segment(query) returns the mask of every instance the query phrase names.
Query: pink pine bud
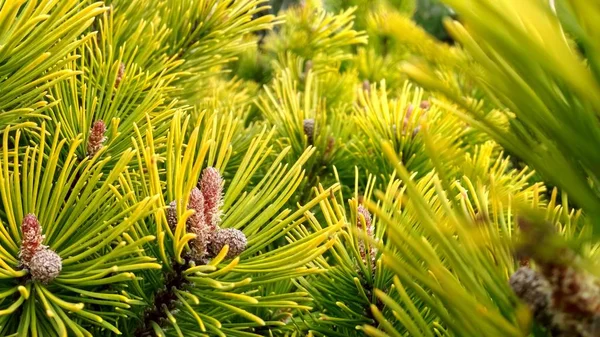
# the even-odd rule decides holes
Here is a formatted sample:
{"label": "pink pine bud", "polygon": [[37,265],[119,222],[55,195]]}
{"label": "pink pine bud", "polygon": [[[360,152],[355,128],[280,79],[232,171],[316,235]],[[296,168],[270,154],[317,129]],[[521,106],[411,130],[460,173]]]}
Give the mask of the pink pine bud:
{"label": "pink pine bud", "polygon": [[34,214],[28,214],[23,218],[21,226],[22,236],[21,248],[19,255],[22,266],[28,267],[31,260],[35,253],[45,247],[41,244],[44,239],[41,226],[39,222]]}
{"label": "pink pine bud", "polygon": [[[186,231],[190,233],[196,234],[196,238],[190,243],[193,257],[197,261],[206,255],[208,238],[210,235],[211,230],[205,219],[205,200],[201,191],[195,186],[190,193],[187,208],[196,211],[186,220]],[[169,226],[174,230],[178,222],[177,211],[177,203],[173,200],[169,205],[166,216]]]}
{"label": "pink pine bud", "polygon": [[223,202],[223,180],[218,170],[213,167],[208,167],[203,170],[202,176],[200,182],[200,189],[204,198],[204,212],[206,221],[209,225],[211,230],[215,230],[221,222],[221,209]]}
{"label": "pink pine bud", "polygon": [[189,197],[188,204],[188,209],[192,209],[196,212],[188,218],[187,223],[189,229],[200,226],[206,226],[205,211],[205,199],[203,193],[196,187],[194,187],[191,192]]}
{"label": "pink pine bud", "polygon": [[106,140],[105,133],[107,129],[105,123],[101,120],[97,120],[93,125],[90,131],[90,134],[88,139],[87,152],[88,157],[92,157],[102,148],[103,144]]}
{"label": "pink pine bud", "polygon": [[124,76],[125,70],[125,64],[121,62],[119,66],[118,72],[115,80],[115,84],[114,85],[115,89],[118,88]]}
{"label": "pink pine bud", "polygon": [[37,251],[32,258],[29,265],[29,270],[32,277],[35,280],[45,284],[49,283],[55,279],[60,273],[62,269],[62,261],[59,255],[55,252],[47,248],[42,249]]}
{"label": "pink pine bud", "polygon": [[205,256],[207,252],[207,245],[212,229],[207,221],[205,207],[206,200],[202,192],[196,187],[191,192],[188,204],[188,209],[192,209],[196,212],[187,219],[187,230],[191,233],[196,234],[196,238],[191,242],[192,254],[197,261]]}
{"label": "pink pine bud", "polygon": [[228,252],[226,258],[233,258],[240,255],[246,248],[247,244],[247,239],[243,232],[239,230],[231,228],[226,229],[219,229],[213,233],[209,247],[209,254],[213,257],[219,254],[219,253],[226,244],[229,246]]}

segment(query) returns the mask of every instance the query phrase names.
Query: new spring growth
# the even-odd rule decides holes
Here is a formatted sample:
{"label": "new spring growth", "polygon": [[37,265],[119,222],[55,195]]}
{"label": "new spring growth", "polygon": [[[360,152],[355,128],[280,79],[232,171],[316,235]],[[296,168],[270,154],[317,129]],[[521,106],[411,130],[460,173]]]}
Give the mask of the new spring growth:
{"label": "new spring growth", "polygon": [[[372,220],[371,216],[369,212],[363,205],[359,205],[357,211],[357,227],[360,229],[365,230],[367,235],[371,238],[373,237],[374,233],[373,234],[374,229],[372,224]],[[359,239],[358,243],[359,245],[359,251],[361,258],[364,263],[368,263],[366,261],[367,256],[365,240]],[[369,257],[371,260],[373,267],[375,267],[375,256],[377,251],[376,248],[371,245],[369,253]]]}
{"label": "new spring growth", "polygon": [[203,170],[201,179],[199,183],[204,199],[204,210],[206,219],[212,231],[216,229],[220,223],[221,219],[221,208],[223,204],[223,180],[218,170],[213,167],[209,167]]}
{"label": "new spring growth", "polygon": [[105,132],[106,134],[106,127],[105,123],[101,120],[97,120],[92,126],[88,139],[87,152],[88,157],[92,158],[102,147],[104,142],[106,141]]}
{"label": "new spring growth", "polygon": [[42,235],[42,228],[35,215],[31,214],[28,214],[23,218],[21,226],[22,236],[21,248],[19,254],[21,265],[27,268],[31,260],[37,251],[43,248],[42,243],[44,239],[44,235]]}
{"label": "new spring growth", "polygon": [[[209,167],[203,170],[201,178],[196,187],[191,191],[188,203],[188,208],[196,211],[187,219],[186,226],[186,231],[197,235],[190,245],[192,250],[191,257],[197,263],[201,263],[206,262],[205,257],[215,257],[221,250],[225,244],[229,244],[229,249],[227,257],[235,257],[245,250],[247,241],[245,236],[241,231],[233,229],[220,229],[219,225],[221,221],[221,210],[223,203],[223,180],[218,170],[213,167]],[[177,211],[177,203],[172,200],[167,211],[167,220],[171,228],[175,228],[178,222]]]}
{"label": "new spring growth", "polygon": [[62,262],[60,256],[42,243],[45,237],[42,234],[42,229],[41,225],[34,214],[28,214],[23,218],[21,226],[22,236],[22,240],[19,255],[21,266],[28,269],[33,280],[44,283],[48,283],[55,279],[60,273],[62,269]]}
{"label": "new spring growth", "polygon": [[[187,208],[195,211],[186,221],[186,231],[195,234],[196,238],[190,242],[192,259],[198,261],[206,255],[207,249],[208,238],[210,235],[211,230],[205,218],[205,201],[204,196],[198,187],[194,187],[191,192],[189,198]],[[172,200],[167,211],[167,220],[171,228],[175,228],[178,222],[177,211],[177,203]]]}
{"label": "new spring growth", "polygon": [[303,129],[305,136],[306,134],[308,145],[313,145],[314,138],[315,124],[315,120],[311,118],[312,119],[304,119],[303,122]]}
{"label": "new spring growth", "polygon": [[212,167],[209,167],[204,170],[199,184],[205,200],[204,208],[207,221],[210,225],[211,235],[208,250],[210,258],[218,255],[222,248],[227,244],[229,248],[226,258],[232,258],[238,256],[245,250],[247,244],[247,240],[243,232],[232,228],[223,229],[219,228],[221,220],[221,208],[223,204],[223,180],[218,170]]}

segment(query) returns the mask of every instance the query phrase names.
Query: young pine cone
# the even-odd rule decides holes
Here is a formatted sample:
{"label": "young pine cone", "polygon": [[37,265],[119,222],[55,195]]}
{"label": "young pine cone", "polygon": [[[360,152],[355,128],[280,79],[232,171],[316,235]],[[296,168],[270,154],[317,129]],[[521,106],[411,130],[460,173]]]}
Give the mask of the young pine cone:
{"label": "young pine cone", "polygon": [[240,255],[246,248],[247,244],[247,239],[243,232],[239,230],[231,228],[225,229],[219,229],[214,232],[211,238],[211,241],[209,245],[209,254],[213,257],[219,254],[219,253],[226,244],[230,247],[229,248],[226,258],[233,258]]}
{"label": "young pine cone", "polygon": [[62,261],[59,255],[55,252],[47,248],[43,248],[35,253],[29,263],[29,269],[32,279],[42,283],[47,284],[54,280],[60,273],[62,269]]}
{"label": "young pine cone", "polygon": [[105,133],[107,129],[105,123],[101,120],[95,121],[92,127],[88,138],[87,153],[88,157],[92,158],[102,147],[104,142],[106,141]]}
{"label": "young pine cone", "polygon": [[533,315],[537,322],[544,326],[550,326],[552,319],[549,306],[551,299],[551,288],[549,282],[540,274],[528,267],[521,267],[509,278],[509,283],[514,293],[524,302],[528,305]]}
{"label": "young pine cone", "polygon": [[45,238],[42,234],[42,227],[34,214],[27,214],[23,219],[21,224],[22,238],[21,246],[19,254],[20,261],[22,266],[28,267],[31,260],[36,253],[43,248],[42,242]]}
{"label": "young pine cone", "polygon": [[[192,209],[196,212],[186,220],[186,231],[190,233],[196,234],[196,238],[192,241],[190,243],[194,260],[199,260],[206,255],[208,238],[210,235],[211,230],[205,218],[205,199],[203,193],[196,187],[194,187],[191,192],[188,202],[188,209]],[[177,211],[177,203],[173,200],[170,204],[166,215],[169,226],[174,230],[178,222]]]}
{"label": "young pine cone", "polygon": [[201,192],[202,192],[204,199],[204,209],[205,219],[213,232],[219,226],[221,219],[221,208],[223,204],[223,180],[218,170],[213,167],[208,167],[203,170],[201,179],[199,183]]}
{"label": "young pine cone", "polygon": [[[374,234],[374,229],[372,223],[372,219],[371,215],[367,209],[363,205],[359,205],[357,212],[357,227],[366,230],[367,235],[372,238]],[[366,245],[363,239],[359,239],[358,243],[359,245],[359,251],[361,258],[364,263],[367,263],[367,256]],[[377,251],[377,249],[371,245],[369,252],[369,256],[374,269],[375,267],[375,258]],[[364,217],[364,224],[360,214]]]}

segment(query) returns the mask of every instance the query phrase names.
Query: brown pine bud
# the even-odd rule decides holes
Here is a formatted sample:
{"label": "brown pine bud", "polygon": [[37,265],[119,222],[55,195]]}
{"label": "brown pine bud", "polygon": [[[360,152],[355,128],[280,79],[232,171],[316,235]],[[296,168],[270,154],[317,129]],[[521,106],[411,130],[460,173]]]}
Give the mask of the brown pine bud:
{"label": "brown pine bud", "polygon": [[430,102],[427,100],[423,100],[422,102],[421,100],[420,107],[421,109],[426,110],[430,108]]}
{"label": "brown pine bud", "polygon": [[546,277],[552,288],[551,307],[554,313],[554,323],[557,328],[564,332],[578,332],[572,336],[597,336],[600,330],[594,331],[600,327],[595,325],[600,314],[600,288],[597,280],[594,276],[583,270],[578,270],[571,266],[567,266],[547,263],[542,265],[542,272]]}
{"label": "brown pine bud", "polygon": [[[369,237],[373,237],[374,234],[371,215],[367,209],[363,205],[359,205],[357,211],[357,227],[366,231],[366,233]],[[366,245],[363,239],[359,239],[358,243],[359,245],[359,252],[364,263],[367,261],[367,256]],[[369,252],[369,256],[372,263],[374,269],[375,267],[375,257],[377,250],[375,247],[371,246]],[[364,224],[362,218],[360,215],[364,216]]]}
{"label": "brown pine bud", "polygon": [[204,198],[204,211],[206,222],[210,227],[213,232],[219,225],[221,221],[221,208],[223,204],[223,180],[218,170],[213,167],[206,167],[203,171],[200,183],[200,189]]}
{"label": "brown pine bud", "polygon": [[107,129],[105,123],[101,120],[97,120],[93,125],[90,132],[88,139],[87,152],[88,157],[92,158],[102,147],[104,142],[106,141],[105,133]]}
{"label": "brown pine bud", "polygon": [[219,229],[213,233],[209,247],[209,254],[213,257],[219,254],[219,253],[226,244],[229,246],[228,252],[226,258],[233,258],[240,255],[246,248],[247,244],[247,239],[243,232],[239,230],[231,228],[226,229]]}
{"label": "brown pine bud", "polygon": [[116,77],[114,86],[116,90],[118,88],[124,76],[125,72],[125,64],[121,62],[119,66],[118,72]]}
{"label": "brown pine bud", "polygon": [[304,119],[303,122],[303,131],[307,138],[307,141],[309,145],[313,145],[314,138],[315,124],[315,120],[313,119]]}
{"label": "brown pine bud", "polygon": [[55,252],[47,248],[42,249],[37,251],[30,261],[29,270],[33,280],[35,280],[45,284],[49,283],[55,279],[60,273],[62,269],[62,261],[59,255]]}
{"label": "brown pine bud", "polygon": [[176,201],[171,201],[166,211],[166,216],[169,227],[173,230],[176,228],[178,222],[177,209],[177,205]]}
{"label": "brown pine bud", "polygon": [[45,237],[42,234],[42,227],[34,214],[27,214],[23,219],[21,224],[22,238],[20,253],[19,254],[21,265],[25,267],[28,267],[31,260],[35,253],[45,247],[41,244]]}
{"label": "brown pine bud", "polygon": [[528,267],[521,267],[509,278],[509,283],[514,293],[524,302],[528,305],[533,315],[537,322],[544,326],[550,326],[552,319],[549,306],[551,297],[551,288],[549,282],[540,274]]}

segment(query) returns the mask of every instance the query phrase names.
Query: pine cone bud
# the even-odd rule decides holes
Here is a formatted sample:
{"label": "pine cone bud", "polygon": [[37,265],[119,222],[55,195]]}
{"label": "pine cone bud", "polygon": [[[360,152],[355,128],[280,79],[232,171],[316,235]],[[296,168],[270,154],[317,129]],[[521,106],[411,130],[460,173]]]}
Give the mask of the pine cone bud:
{"label": "pine cone bud", "polygon": [[90,131],[90,134],[88,138],[87,153],[88,157],[92,157],[102,148],[103,144],[106,140],[105,134],[106,130],[106,124],[101,120],[97,120],[93,125]]}
{"label": "pine cone bud", "polygon": [[32,258],[29,265],[29,270],[32,277],[35,280],[46,284],[54,280],[60,273],[62,269],[62,262],[60,256],[55,252],[47,248],[44,248],[36,252],[36,253]]}
{"label": "pine cone bud", "polygon": [[[373,230],[371,214],[369,212],[363,205],[359,205],[357,212],[357,228],[364,229],[369,237],[373,237]],[[366,247],[364,240],[359,239],[359,252],[364,263],[366,263],[367,256]],[[370,248],[369,255],[374,269],[375,267],[375,257],[377,250],[375,247],[371,246]],[[360,216],[363,215],[365,224]]]}
{"label": "pine cone bud", "polygon": [[115,80],[115,84],[114,85],[115,89],[118,88],[124,76],[125,72],[125,64],[121,62],[119,66],[118,72]]}
{"label": "pine cone bud", "polygon": [[42,227],[34,214],[27,214],[23,219],[21,224],[22,238],[21,247],[19,255],[21,261],[21,265],[28,267],[33,256],[45,246],[41,245],[44,238],[42,234]]}
{"label": "pine cone bud", "polygon": [[551,288],[549,282],[540,274],[528,267],[521,267],[509,278],[509,283],[514,293],[527,304],[536,320],[539,323],[545,326],[550,326],[552,319],[549,306],[551,298]]}
{"label": "pine cone bud", "polygon": [[315,120],[313,119],[304,119],[303,124],[303,129],[304,133],[307,137],[307,140],[309,145],[313,145],[314,137],[315,124]]}
{"label": "pine cone bud", "polygon": [[229,245],[228,252],[226,258],[233,258],[240,255],[246,248],[247,244],[247,239],[243,232],[239,230],[231,228],[225,229],[219,229],[213,233],[209,247],[209,251],[210,255],[214,257],[219,254],[219,253],[226,244]]}
{"label": "pine cone bud", "polygon": [[[205,199],[203,193],[195,186],[190,193],[187,208],[195,210],[195,213],[189,217],[186,222],[186,231],[190,233],[196,234],[196,238],[190,243],[193,258],[197,261],[206,255],[208,238],[209,238],[211,230],[205,219]],[[177,203],[173,200],[170,204],[166,215],[169,226],[174,230],[178,222],[177,211]]]}
{"label": "pine cone bud", "polygon": [[219,226],[221,219],[221,208],[223,204],[223,180],[218,170],[213,167],[208,167],[204,169],[200,182],[200,189],[204,198],[204,208],[205,220],[210,227],[211,231],[214,231]]}
{"label": "pine cone bud", "polygon": [[200,226],[206,226],[205,209],[205,199],[203,193],[196,187],[194,187],[191,192],[189,197],[188,204],[188,209],[192,209],[196,212],[188,218],[187,223],[188,230],[193,232],[192,228]]}
{"label": "pine cone bud", "polygon": [[426,110],[430,108],[430,102],[427,100],[423,100],[422,102],[421,100],[420,107],[421,109]]}

